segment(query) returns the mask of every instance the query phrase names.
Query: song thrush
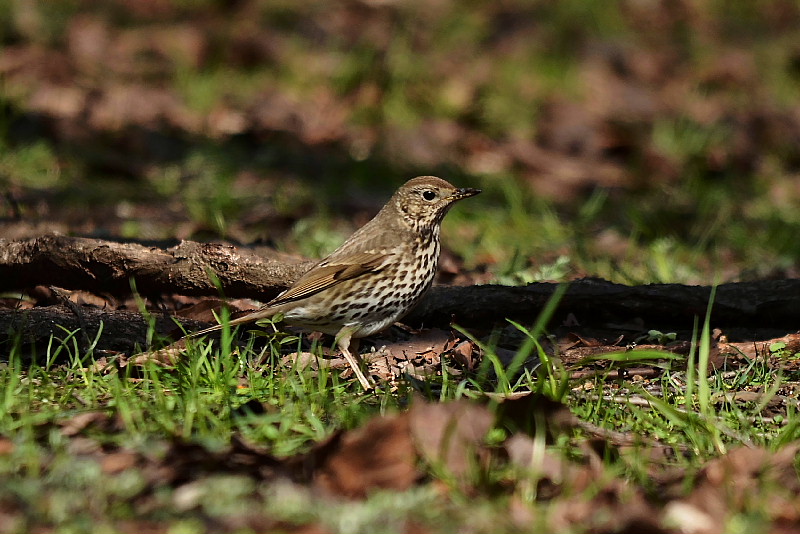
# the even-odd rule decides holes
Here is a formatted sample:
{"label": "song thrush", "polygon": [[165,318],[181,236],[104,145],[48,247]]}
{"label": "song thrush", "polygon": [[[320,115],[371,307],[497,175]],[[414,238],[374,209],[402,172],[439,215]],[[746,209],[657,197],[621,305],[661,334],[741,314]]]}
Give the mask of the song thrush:
{"label": "song thrush", "polygon": [[[442,220],[454,202],[481,193],[478,189],[456,188],[445,180],[431,176],[421,176],[410,180],[401,187],[375,217],[357,231],[332,253],[314,266],[285,291],[256,311],[228,322],[229,327],[252,322],[282,313],[286,324],[335,335],[339,347],[363,387],[370,390],[371,385],[360,368],[357,349],[354,356],[350,351],[351,342],[381,331],[400,319],[417,303],[431,285],[436,273],[440,251],[440,230]],[[193,337],[222,329],[222,324],[189,334]]]}

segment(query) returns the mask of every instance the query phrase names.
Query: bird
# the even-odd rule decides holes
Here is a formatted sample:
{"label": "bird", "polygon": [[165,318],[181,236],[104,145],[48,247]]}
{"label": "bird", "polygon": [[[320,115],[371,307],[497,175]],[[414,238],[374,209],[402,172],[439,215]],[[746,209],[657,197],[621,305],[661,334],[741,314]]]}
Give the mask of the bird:
{"label": "bird", "polygon": [[[419,176],[408,181],[397,190],[376,216],[356,231],[340,246],[313,266],[286,290],[257,310],[226,322],[229,327],[254,322],[281,314],[285,324],[333,335],[339,348],[364,390],[369,391],[373,387],[362,371],[358,354],[358,343],[360,339],[382,331],[401,319],[416,305],[431,286],[438,268],[441,224],[445,215],[457,201],[479,194],[482,190],[471,188],[457,188],[444,179],[432,176]],[[196,337],[222,329],[225,325],[219,324],[190,334],[186,337]]]}

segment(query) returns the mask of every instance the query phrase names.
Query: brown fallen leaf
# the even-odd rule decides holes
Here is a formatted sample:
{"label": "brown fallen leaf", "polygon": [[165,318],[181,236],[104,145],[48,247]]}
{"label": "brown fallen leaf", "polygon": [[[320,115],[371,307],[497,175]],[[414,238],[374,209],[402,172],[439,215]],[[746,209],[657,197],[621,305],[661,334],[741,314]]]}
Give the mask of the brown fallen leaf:
{"label": "brown fallen leaf", "polygon": [[184,339],[179,341],[161,349],[153,351],[141,353],[131,356],[127,361],[128,364],[143,366],[150,364],[154,364],[161,367],[170,368],[176,366],[185,356],[186,349]]}
{"label": "brown fallen leaf", "polygon": [[427,355],[440,356],[449,342],[451,337],[449,332],[441,329],[427,329],[419,332],[406,341],[399,341],[385,345],[385,350],[395,358],[401,360],[413,360],[421,355]]}
{"label": "brown fallen leaf", "polygon": [[452,347],[453,341],[449,331],[438,329],[424,329],[414,332],[410,339],[399,341],[391,341],[382,345],[381,349],[365,357],[371,359],[371,373],[391,382],[407,375],[423,380],[440,372],[442,363],[442,355]]}
{"label": "brown fallen leaf", "polygon": [[96,411],[92,411],[78,414],[68,419],[58,422],[61,429],[61,435],[68,437],[76,436],[81,433],[89,427],[95,427],[104,431],[115,431],[121,428],[121,420],[105,412]]}
{"label": "brown fallen leaf", "polygon": [[552,499],[563,492],[572,493],[584,491],[594,481],[600,478],[602,473],[597,466],[599,464],[583,465],[567,461],[563,456],[547,450],[544,443],[539,443],[529,436],[522,434],[513,434],[503,445],[509,460],[514,465],[523,469],[536,484],[538,499]]}
{"label": "brown fallen leaf", "polygon": [[421,474],[416,465],[417,457],[413,445],[409,428],[410,418],[408,413],[375,418],[360,428],[346,432],[338,432],[303,457],[290,462],[305,473],[304,477],[312,480],[315,487],[329,495],[363,500],[371,491],[379,489],[406,490],[421,478]]}
{"label": "brown fallen leaf", "polygon": [[661,525],[657,507],[646,501],[641,489],[619,478],[607,480],[600,479],[591,481],[598,488],[589,494],[583,492],[554,500],[550,508],[549,527],[550,532],[565,532],[577,529],[581,531],[597,533],[625,533],[658,534],[670,532]]}
{"label": "brown fallen leaf", "polygon": [[544,424],[548,438],[552,438],[578,426],[577,418],[573,415],[567,406],[538,393],[526,392],[507,398],[487,396],[500,401],[497,412],[497,424],[505,427],[512,432],[520,431],[530,436],[535,436],[537,432],[537,425]]}
{"label": "brown fallen leaf", "polygon": [[[754,508],[761,509],[764,505],[770,515],[776,516],[790,506],[800,491],[800,480],[794,466],[800,447],[800,442],[793,442],[774,453],[763,448],[740,447],[732,450],[722,457],[711,461],[700,472],[697,484],[689,496],[676,502],[691,508],[710,518],[710,530],[697,529],[693,532],[718,532],[718,526],[724,524],[731,515]],[[769,502],[759,502],[759,495],[769,495]],[[691,516],[672,515],[672,519]],[[686,525],[679,525],[683,530]]]}
{"label": "brown fallen leaf", "polygon": [[102,457],[100,463],[102,471],[107,474],[116,474],[132,468],[136,466],[140,458],[138,454],[132,451],[124,450],[120,450],[108,454]]}
{"label": "brown fallen leaf", "polygon": [[9,455],[15,450],[15,446],[13,442],[9,439],[4,437],[0,437],[0,456],[5,455]]}
{"label": "brown fallen leaf", "polygon": [[124,519],[114,523],[114,529],[122,534],[165,534],[170,532],[171,526],[168,522],[148,519]]}
{"label": "brown fallen leaf", "polygon": [[34,307],[35,303],[28,299],[6,297],[8,298],[0,298],[0,308],[10,309],[15,310],[21,310],[30,309]]}
{"label": "brown fallen leaf", "polygon": [[221,309],[226,306],[234,313],[241,310],[231,306],[231,304],[216,298],[209,298],[201,300],[195,304],[188,306],[177,311],[176,314],[178,317],[211,323],[216,323]]}
{"label": "brown fallen leaf", "polygon": [[473,371],[477,366],[479,362],[479,358],[475,355],[479,350],[474,342],[466,340],[457,344],[450,352],[454,360],[469,371]]}
{"label": "brown fallen leaf", "polygon": [[420,456],[428,465],[441,469],[463,482],[473,468],[486,459],[484,455],[480,454],[485,444],[485,438],[494,423],[494,417],[487,407],[463,400],[440,404],[416,402],[409,412],[411,432],[416,449]]}
{"label": "brown fallen leaf", "polygon": [[[741,342],[719,342],[720,355],[735,358],[744,356],[749,359],[754,359],[759,357],[770,356],[770,364],[776,367],[783,365],[794,370],[800,366],[800,360],[790,357],[800,352],[800,333],[793,333],[782,337],[764,340]],[[777,344],[782,345],[782,349],[774,354],[770,353],[770,347]]]}
{"label": "brown fallen leaf", "polygon": [[[346,359],[341,357],[337,358],[323,358],[313,353],[304,351],[297,353],[291,353],[283,356],[281,360],[284,365],[291,366],[295,366],[300,369],[310,368],[311,370],[316,371],[322,368],[338,370],[339,369],[350,369]],[[365,356],[364,360],[368,359]]]}
{"label": "brown fallen leaf", "polygon": [[605,343],[593,337],[583,337],[579,334],[575,332],[570,332],[567,338],[571,338],[575,341],[570,346],[565,348],[574,348],[578,346],[590,347],[594,347],[603,346]]}

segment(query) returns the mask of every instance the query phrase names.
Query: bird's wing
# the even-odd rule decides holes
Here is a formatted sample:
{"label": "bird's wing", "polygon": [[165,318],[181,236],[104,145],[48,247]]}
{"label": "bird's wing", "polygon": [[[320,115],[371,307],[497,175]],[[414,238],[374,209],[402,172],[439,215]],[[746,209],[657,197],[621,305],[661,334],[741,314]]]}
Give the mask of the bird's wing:
{"label": "bird's wing", "polygon": [[379,272],[387,264],[387,260],[392,254],[385,251],[364,251],[323,260],[305,274],[292,286],[286,291],[267,304],[270,307],[302,299],[334,286],[344,281],[353,279],[368,273]]}

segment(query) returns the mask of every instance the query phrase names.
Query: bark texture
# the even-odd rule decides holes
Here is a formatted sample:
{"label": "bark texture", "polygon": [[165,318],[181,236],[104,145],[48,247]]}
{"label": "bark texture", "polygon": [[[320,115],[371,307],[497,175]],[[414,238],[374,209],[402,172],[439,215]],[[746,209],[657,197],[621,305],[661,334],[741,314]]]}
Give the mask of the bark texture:
{"label": "bark texture", "polygon": [[[48,235],[26,240],[0,240],[0,291],[21,291],[41,284],[121,296],[131,293],[131,278],[142,295],[173,294],[217,296],[219,291],[212,281],[216,276],[226,297],[246,297],[266,302],[301,276],[314,262],[289,258],[269,249],[258,251],[225,245],[184,242],[169,248],[85,238]],[[708,287],[667,284],[627,286],[597,279],[571,281],[553,316],[552,323],[599,327],[612,330],[619,325],[641,324],[643,328],[691,330],[695,318],[704,318],[712,289]],[[556,290],[557,284],[539,283],[523,287],[490,285],[458,287],[435,286],[404,322],[414,326],[447,326],[454,322],[468,328],[482,328],[505,324],[506,318],[531,325]],[[59,325],[71,330],[81,329],[82,343],[88,343],[103,325],[101,348],[128,351],[146,341],[147,322],[139,313],[123,310],[105,310],[89,307],[50,306],[26,310],[0,309],[0,332],[13,335],[21,332],[25,343],[45,343],[51,334],[65,336]],[[796,332],[800,326],[800,280],[773,280],[722,284],[716,290],[711,325],[722,328],[769,329],[769,337],[777,331]],[[154,318],[155,331],[164,334],[178,331],[170,317],[162,313]],[[203,326],[195,321],[180,321],[190,330]]]}
{"label": "bark texture", "polygon": [[214,284],[213,277],[218,279],[228,297],[245,297],[267,300],[282,290],[310,267],[314,262],[292,259],[275,251],[258,253],[252,250],[225,245],[183,241],[176,246],[164,248],[96,239],[53,235],[21,240],[0,240],[0,291],[20,290],[38,285],[52,285],[69,289],[80,289],[116,295],[126,295],[131,293],[131,279],[135,280],[137,290],[144,295],[175,293],[187,295],[216,295],[219,291]]}

